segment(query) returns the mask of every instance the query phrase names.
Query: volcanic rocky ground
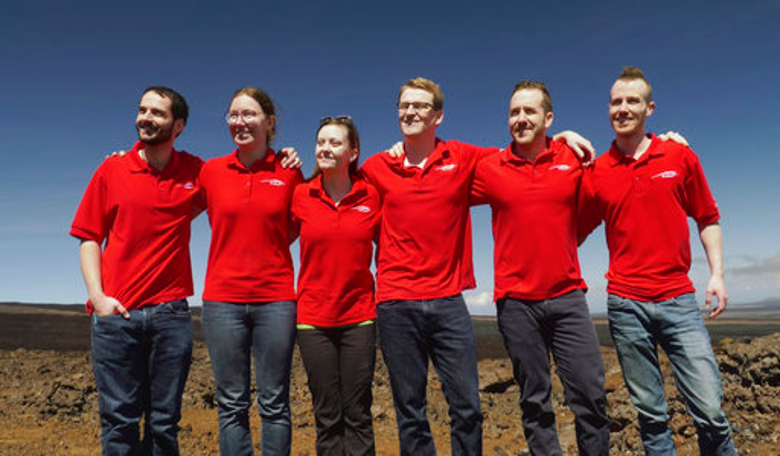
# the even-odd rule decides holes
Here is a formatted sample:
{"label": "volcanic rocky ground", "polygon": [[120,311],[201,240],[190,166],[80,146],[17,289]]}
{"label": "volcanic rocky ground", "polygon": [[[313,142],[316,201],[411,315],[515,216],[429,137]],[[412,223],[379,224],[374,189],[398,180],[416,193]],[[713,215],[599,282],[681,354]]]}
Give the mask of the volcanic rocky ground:
{"label": "volcanic rocky ground", "polygon": [[[0,305],[0,455],[99,455],[99,432],[97,400],[88,347],[88,318],[64,311],[13,309]],[[722,374],[725,398],[724,407],[734,429],[736,442],[741,454],[780,455],[780,332],[769,336],[721,340],[715,347]],[[486,455],[529,455],[521,429],[518,402],[519,390],[512,378],[511,364],[496,346],[496,338],[481,338],[478,331],[481,360],[479,364],[481,398],[484,417],[484,447]],[[217,422],[212,375],[206,346],[199,339],[195,345],[192,368],[185,393],[180,438],[183,455],[218,455]],[[614,350],[604,346],[603,351],[607,372],[608,411],[611,422],[611,454],[642,454],[636,420],[636,414],[628,399]],[[293,367],[292,385],[293,455],[314,455],[314,424],[304,370],[296,349]],[[378,455],[397,455],[397,434],[387,373],[379,355],[376,371],[373,412]],[[676,390],[668,361],[664,357],[662,367],[665,373],[672,427],[680,455],[698,455],[695,429]],[[448,411],[438,380],[432,368],[429,378],[429,417],[440,454],[449,454]],[[561,442],[566,454],[576,454],[573,417],[565,405],[561,387],[556,377],[553,396]],[[253,415],[254,436],[259,436],[259,420]]]}

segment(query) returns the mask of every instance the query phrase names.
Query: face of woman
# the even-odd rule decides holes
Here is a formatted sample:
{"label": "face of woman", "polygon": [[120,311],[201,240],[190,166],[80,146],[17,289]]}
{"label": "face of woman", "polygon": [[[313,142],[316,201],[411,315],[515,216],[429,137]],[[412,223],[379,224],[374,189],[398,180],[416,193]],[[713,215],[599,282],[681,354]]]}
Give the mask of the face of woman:
{"label": "face of woman", "polygon": [[357,152],[352,146],[349,141],[347,127],[343,125],[329,124],[321,128],[318,133],[315,154],[318,166],[325,173],[332,171],[347,171],[351,162],[357,159]]}
{"label": "face of woman", "polygon": [[228,113],[228,124],[231,135],[235,143],[239,148],[248,150],[261,146],[265,146],[268,142],[267,138],[274,125],[275,119],[266,115],[257,101],[248,95],[241,95],[232,100]]}

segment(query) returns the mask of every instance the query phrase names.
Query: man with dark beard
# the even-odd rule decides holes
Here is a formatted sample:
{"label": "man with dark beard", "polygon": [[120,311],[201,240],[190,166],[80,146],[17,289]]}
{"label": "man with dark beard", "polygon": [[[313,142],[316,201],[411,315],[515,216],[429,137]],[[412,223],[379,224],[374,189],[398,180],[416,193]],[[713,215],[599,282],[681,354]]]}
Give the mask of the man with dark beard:
{"label": "man with dark beard", "polygon": [[[192,322],[186,298],[193,294],[189,247],[191,220],[204,209],[199,198],[198,175],[203,162],[200,158],[172,149],[175,139],[185,127],[188,115],[188,105],[180,94],[166,87],[150,87],[144,91],[138,109],[136,125],[139,140],[127,154],[108,158],[94,174],[85,192],[71,227],[70,234],[81,240],[80,253],[81,267],[89,297],[87,308],[92,317],[92,362],[98,390],[103,454],[119,455],[158,454],[179,455],[177,437],[182,395],[191,362],[192,340]],[[143,442],[139,437],[139,421],[144,417]]]}

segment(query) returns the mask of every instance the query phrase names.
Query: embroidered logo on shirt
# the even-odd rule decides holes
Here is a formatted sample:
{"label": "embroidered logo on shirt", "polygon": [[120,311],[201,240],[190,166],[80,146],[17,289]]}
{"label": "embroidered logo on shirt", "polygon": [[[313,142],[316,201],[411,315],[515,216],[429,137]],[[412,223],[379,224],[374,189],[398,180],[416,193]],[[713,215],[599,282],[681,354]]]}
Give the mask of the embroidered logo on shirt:
{"label": "embroidered logo on shirt", "polygon": [[181,187],[188,190],[195,188],[195,184],[193,182],[189,181],[183,184],[179,183],[180,184],[176,184],[176,187]]}
{"label": "embroidered logo on shirt", "polygon": [[363,205],[358,205],[360,206],[356,206],[353,208],[351,209],[358,211],[362,213],[368,213],[372,210],[367,206]]}
{"label": "embroidered logo on shirt", "polygon": [[271,179],[264,179],[259,182],[264,183],[266,183],[272,186],[279,187],[284,186],[287,184],[283,181],[278,179],[269,178]]}
{"label": "embroidered logo on shirt", "polygon": [[673,178],[677,176],[679,174],[675,171],[671,170],[669,171],[665,171],[652,176],[652,179],[662,178],[664,179]]}
{"label": "embroidered logo on shirt", "polygon": [[569,165],[565,164],[560,164],[558,165],[554,165],[549,168],[551,170],[555,170],[566,171],[572,168]]}
{"label": "embroidered logo on shirt", "polygon": [[456,164],[446,164],[448,165],[443,165],[435,167],[434,169],[438,171],[447,172],[454,170],[457,166]]}

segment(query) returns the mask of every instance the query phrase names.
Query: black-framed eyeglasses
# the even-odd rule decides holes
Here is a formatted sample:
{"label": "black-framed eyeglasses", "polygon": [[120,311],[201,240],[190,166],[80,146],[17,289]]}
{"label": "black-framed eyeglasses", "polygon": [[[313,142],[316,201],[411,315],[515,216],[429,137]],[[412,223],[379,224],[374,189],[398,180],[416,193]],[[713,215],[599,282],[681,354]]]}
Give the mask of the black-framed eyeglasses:
{"label": "black-framed eyeglasses", "polygon": [[425,102],[401,102],[397,103],[398,112],[403,112],[407,111],[410,107],[416,112],[426,112],[434,108],[433,104]]}
{"label": "black-framed eyeglasses", "polygon": [[325,116],[320,119],[320,126],[330,123],[353,124],[353,118],[348,115],[342,115],[338,116]]}

